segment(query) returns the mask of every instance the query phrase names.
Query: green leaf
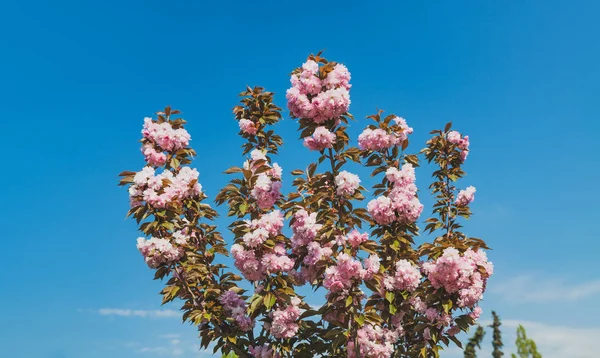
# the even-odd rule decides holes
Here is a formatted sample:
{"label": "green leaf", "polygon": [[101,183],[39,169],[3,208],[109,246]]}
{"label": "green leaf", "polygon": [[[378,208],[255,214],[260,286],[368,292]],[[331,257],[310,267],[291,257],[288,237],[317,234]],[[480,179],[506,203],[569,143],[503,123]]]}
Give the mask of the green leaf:
{"label": "green leaf", "polygon": [[276,301],[276,296],[271,293],[270,292],[266,294],[264,298],[264,306],[269,310],[272,308]]}
{"label": "green leaf", "polygon": [[348,307],[351,305],[352,305],[353,299],[353,297],[352,296],[348,296],[345,302],[345,306]]}
{"label": "green leaf", "polygon": [[364,315],[358,315],[354,317],[354,320],[362,327],[364,324],[365,319]]}
{"label": "green leaf", "polygon": [[252,302],[250,308],[250,313],[254,312],[261,303],[262,305],[263,299],[263,297],[261,296],[257,296]]}
{"label": "green leaf", "polygon": [[449,313],[449,312],[453,306],[453,304],[451,300],[448,300],[446,303],[442,304],[443,310],[444,308],[445,313]]}
{"label": "green leaf", "polygon": [[385,293],[385,297],[388,302],[391,303],[394,301],[395,296],[396,295],[392,292],[389,291]]}

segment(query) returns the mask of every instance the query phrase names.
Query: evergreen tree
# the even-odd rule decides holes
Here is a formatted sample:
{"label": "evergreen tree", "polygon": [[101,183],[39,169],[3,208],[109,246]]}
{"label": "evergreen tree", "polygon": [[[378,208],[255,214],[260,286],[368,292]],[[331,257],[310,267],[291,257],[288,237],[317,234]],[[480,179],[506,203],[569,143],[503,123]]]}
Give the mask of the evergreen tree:
{"label": "evergreen tree", "polygon": [[493,319],[493,324],[489,326],[493,328],[493,341],[492,339],[493,350],[492,354],[493,358],[501,358],[504,354],[501,349],[502,349],[503,345],[500,328],[501,324],[500,318],[495,311],[492,311]]}
{"label": "evergreen tree", "polygon": [[518,351],[518,355],[512,354],[512,358],[542,358],[542,356],[537,350],[535,342],[531,339],[527,338],[525,329],[523,326],[519,325],[517,329],[517,336],[516,343]]}
{"label": "evergreen tree", "polygon": [[483,338],[485,334],[484,328],[482,326],[478,326],[476,331],[472,337],[470,338],[468,343],[464,351],[464,357],[467,358],[475,358],[477,357],[475,347],[479,348],[480,350],[481,346],[480,345]]}

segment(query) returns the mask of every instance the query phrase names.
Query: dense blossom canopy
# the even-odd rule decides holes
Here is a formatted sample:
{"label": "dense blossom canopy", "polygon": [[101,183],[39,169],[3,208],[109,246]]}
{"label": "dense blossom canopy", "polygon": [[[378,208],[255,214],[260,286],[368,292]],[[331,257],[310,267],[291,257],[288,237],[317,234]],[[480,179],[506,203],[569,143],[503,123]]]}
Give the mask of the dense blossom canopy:
{"label": "dense blossom canopy", "polygon": [[[281,110],[273,102],[273,94],[257,87],[242,92],[241,104],[233,109],[247,160],[225,172],[234,176],[215,198],[218,205],[227,205],[233,241],[229,249],[212,221],[216,216],[199,183],[199,172],[189,166],[196,152],[189,145],[191,138],[178,111],[167,108],[154,119],[145,117],[142,133],[142,152],[147,165],[138,172],[123,172],[121,184],[129,186],[131,211],[145,236],[138,239],[138,248],[148,266],[156,271],[155,278],[167,280],[163,293],[163,303],[181,298],[183,319],[199,327],[202,347],[211,345],[227,357],[420,357],[439,356],[439,350],[453,342],[460,345],[454,335],[467,330],[481,314],[479,304],[494,268],[484,252],[485,242],[462,234],[459,218],[469,218],[476,188],[458,189],[455,183],[465,175],[462,168],[469,152],[469,137],[451,129],[451,124],[433,134],[420,154],[436,165],[430,189],[436,200],[431,217],[424,219],[417,181],[418,155],[406,153],[413,130],[404,119],[393,114],[383,117],[382,111],[367,117],[371,122],[356,139],[356,147],[346,131],[350,118],[350,71],[342,64],[328,61],[319,55],[311,57],[292,73],[286,97],[291,116],[298,122],[301,139],[315,159],[305,170],[291,170],[293,190],[287,195],[282,192],[282,181],[290,179],[273,159],[283,141],[270,127],[282,119]],[[359,175],[346,169],[349,162],[362,163],[379,181],[373,188],[373,197],[367,201]],[[296,288],[304,286],[327,291],[319,307],[310,306]],[[231,256],[240,277],[224,264],[215,262],[216,255]],[[434,234],[434,241],[416,245],[413,237],[423,232]],[[423,231],[416,225],[425,222]],[[249,284],[239,285],[244,278]]]}

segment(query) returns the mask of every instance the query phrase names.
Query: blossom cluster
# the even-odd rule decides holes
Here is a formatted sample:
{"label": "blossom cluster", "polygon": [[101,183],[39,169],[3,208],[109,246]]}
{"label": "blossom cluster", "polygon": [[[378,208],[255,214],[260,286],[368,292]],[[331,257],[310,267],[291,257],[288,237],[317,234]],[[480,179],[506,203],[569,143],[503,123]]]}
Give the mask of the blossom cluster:
{"label": "blossom cluster", "polygon": [[350,173],[346,171],[343,171],[336,175],[335,179],[336,193],[341,196],[345,197],[350,196],[359,188],[360,182],[358,175]]}
{"label": "blossom cluster", "polygon": [[293,216],[294,220],[292,221],[291,226],[294,235],[291,237],[292,249],[296,252],[302,247],[307,245],[316,238],[318,231],[322,229],[322,224],[317,224],[317,213],[309,213],[304,209],[300,209]]}
{"label": "blossom cluster", "polygon": [[480,249],[475,251],[470,248],[466,250],[462,256],[457,249],[450,247],[445,249],[442,255],[434,261],[424,263],[422,267],[433,287],[437,289],[442,288],[450,294],[457,293],[459,297],[456,304],[460,307],[473,307],[477,302],[483,298],[483,293],[488,278],[493,272],[493,267],[492,263],[488,261],[485,252]]}
{"label": "blossom cluster", "polygon": [[395,146],[400,145],[407,139],[408,135],[413,133],[413,128],[408,126],[405,120],[400,117],[394,117],[393,119],[396,124],[397,128],[392,127],[391,133],[382,128],[370,129],[372,128],[367,128],[359,135],[358,140],[359,147],[364,150],[370,150],[379,151],[391,148]]}
{"label": "blossom cluster", "polygon": [[150,166],[146,166],[141,171],[136,173],[133,179],[134,184],[129,189],[130,199],[132,207],[139,205],[144,201],[152,207],[157,208],[165,208],[169,203],[174,202],[180,203],[183,199],[189,198],[200,194],[202,190],[201,186],[198,182],[198,171],[189,167],[182,167],[175,175],[172,171],[166,170],[156,176],[155,169]]}
{"label": "blossom cluster", "polygon": [[249,346],[249,352],[252,357],[257,358],[280,358],[280,354],[278,353],[273,352],[273,351],[269,346],[265,345],[261,346]]}
{"label": "blossom cluster", "polygon": [[355,248],[359,247],[361,244],[367,241],[369,236],[366,232],[361,234],[358,230],[354,229],[352,231],[345,236],[345,241]]}
{"label": "blossom cluster", "polygon": [[277,309],[271,312],[269,315],[272,319],[269,329],[269,332],[276,338],[291,338],[295,336],[299,328],[298,321],[301,314],[300,307],[301,300],[297,297],[291,297],[291,304],[284,309]]}
{"label": "blossom cluster", "polygon": [[167,157],[165,153],[161,151],[156,150],[154,145],[148,143],[142,146],[142,152],[145,158],[145,161],[151,165],[156,166],[160,166],[165,165]]}
{"label": "blossom cluster", "polygon": [[242,238],[244,244],[233,244],[231,251],[235,261],[235,265],[248,280],[255,281],[263,279],[267,273],[287,272],[291,270],[293,266],[293,261],[288,256],[285,247],[281,243],[270,249],[262,246],[263,243],[270,238],[274,238],[279,235],[283,226],[283,214],[278,210],[263,215],[258,219],[247,222],[249,230]]}
{"label": "blossom cluster", "polygon": [[469,140],[469,136],[461,136],[460,132],[454,131],[450,131],[447,135],[448,142],[455,144],[461,151],[461,159],[464,163],[469,153],[469,147],[470,143]]}
{"label": "blossom cluster", "polygon": [[257,202],[260,209],[267,210],[272,208],[275,203],[281,196],[280,190],[282,185],[281,180],[282,170],[280,166],[276,163],[269,165],[266,157],[260,150],[256,149],[251,152],[251,160],[244,163],[244,169],[250,169],[254,171],[265,165],[271,168],[266,172],[260,173],[253,188],[252,187],[251,195]]}
{"label": "blossom cluster", "polygon": [[191,138],[189,134],[185,129],[181,128],[174,129],[169,122],[165,122],[159,123],[152,120],[152,118],[146,117],[144,120],[144,125],[142,131],[142,135],[148,142],[143,145],[142,150],[146,160],[150,164],[156,166],[162,166],[166,161],[166,156],[163,151],[172,152],[187,147]]}
{"label": "blossom cluster", "polygon": [[387,179],[394,185],[388,195],[381,196],[369,202],[367,206],[367,210],[376,222],[383,225],[391,224],[392,222],[397,221],[404,223],[413,223],[421,214],[423,207],[416,195],[417,189],[415,183],[415,175],[413,166],[407,162],[399,171],[397,168],[389,168],[386,173]]}
{"label": "blossom cluster", "polygon": [[336,138],[336,134],[330,131],[323,126],[318,126],[314,131],[312,135],[304,138],[304,145],[311,150],[320,151],[326,148],[332,148],[335,142]]}
{"label": "blossom cluster", "polygon": [[256,134],[258,129],[253,121],[243,118],[241,119],[240,119],[238,123],[239,127],[242,132],[250,135],[254,135]]}
{"label": "blossom cluster", "polygon": [[367,280],[373,277],[379,270],[380,266],[379,257],[373,254],[368,257],[364,262],[364,268],[360,261],[345,253],[339,253],[337,256],[337,260],[336,264],[327,268],[325,272],[325,277],[322,285],[331,292],[341,292],[343,293],[349,289],[356,280]]}
{"label": "blossom cluster", "polygon": [[[404,333],[401,327],[393,330],[370,324],[366,324],[357,331],[357,340],[360,354],[359,357],[372,358],[386,358],[391,357],[394,352],[394,344],[398,339]],[[358,358],[356,351],[357,350],[354,342],[350,341],[347,346],[348,354],[348,358]]]}
{"label": "blossom cluster", "polygon": [[253,320],[246,314],[247,306],[245,301],[235,292],[231,290],[228,290],[219,297],[219,301],[223,306],[226,312],[231,315],[231,316],[242,331],[247,331],[251,330],[254,324]]}
{"label": "blossom cluster", "polygon": [[137,241],[137,248],[143,256],[147,265],[151,268],[157,268],[163,264],[169,264],[178,260],[183,256],[183,249],[175,246],[167,239],[152,237],[148,240],[140,236]]}
{"label": "blossom cluster", "polygon": [[410,292],[414,291],[418,286],[422,277],[419,268],[416,267],[407,260],[402,259],[395,263],[395,272],[394,276],[384,276],[384,285],[387,290],[406,290]]}
{"label": "blossom cluster", "polygon": [[350,104],[349,87],[350,73],[344,65],[340,64],[336,64],[330,72],[319,71],[319,64],[313,60],[309,60],[302,65],[301,70],[291,76],[291,81],[292,87],[287,90],[286,96],[288,103],[288,107],[294,117],[311,119],[316,123],[322,123],[330,119],[339,117],[347,112]]}
{"label": "blossom cluster", "polygon": [[459,191],[459,192],[455,201],[456,206],[466,206],[470,204],[470,203],[474,201],[474,194],[476,191],[475,187],[471,186],[470,186],[463,190]]}

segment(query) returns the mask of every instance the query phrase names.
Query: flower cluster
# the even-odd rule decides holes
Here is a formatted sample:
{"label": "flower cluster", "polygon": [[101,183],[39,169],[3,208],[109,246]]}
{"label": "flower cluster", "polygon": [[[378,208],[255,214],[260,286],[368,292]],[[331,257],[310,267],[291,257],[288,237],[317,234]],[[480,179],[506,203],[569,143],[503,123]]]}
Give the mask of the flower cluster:
{"label": "flower cluster", "polygon": [[249,346],[249,352],[252,357],[257,358],[280,358],[280,354],[278,353],[273,352],[273,351],[269,346],[265,345],[261,346]]}
{"label": "flower cluster", "polygon": [[375,221],[380,224],[386,225],[396,221],[404,223],[413,223],[421,214],[423,207],[416,195],[417,188],[414,183],[415,179],[414,169],[411,164],[405,164],[401,170],[394,168],[389,168],[386,173],[386,178],[394,185],[387,196],[381,196],[369,202],[367,206],[368,211]]}
{"label": "flower cluster", "polygon": [[153,119],[148,117],[144,119],[144,125],[142,132],[143,137],[148,139],[152,143],[159,147],[163,151],[169,151],[167,152],[175,151],[187,147],[191,138],[188,132],[182,128],[174,129],[169,122],[158,123],[152,120]]}
{"label": "flower cluster", "polygon": [[395,146],[400,145],[406,140],[408,135],[413,133],[413,128],[408,126],[405,120],[400,117],[392,118],[396,124],[396,128],[392,127],[391,133],[389,133],[384,129],[380,128],[370,129],[372,128],[367,128],[359,135],[358,140],[359,147],[364,150],[370,150],[379,151],[391,148]]}
{"label": "flower cluster", "polygon": [[258,129],[255,124],[255,123],[250,120],[243,118],[241,119],[240,119],[238,123],[239,127],[242,132],[250,135],[254,135],[256,134]]}
{"label": "flower cluster", "polygon": [[284,219],[282,214],[278,209],[270,213],[262,215],[260,219],[257,219],[246,222],[249,230],[242,238],[244,245],[238,244],[233,245],[231,251],[235,261],[235,265],[247,279],[254,281],[263,279],[266,273],[287,272],[293,268],[293,262],[288,256],[285,247],[281,244],[276,245],[273,249],[263,248],[262,245],[267,239],[275,237],[280,234],[283,224]]}
{"label": "flower cluster", "polygon": [[276,210],[264,215],[259,219],[252,220],[248,225],[252,231],[247,232],[242,238],[246,246],[254,248],[263,244],[269,237],[278,235],[283,225],[283,216],[279,210]]}
{"label": "flower cluster", "polygon": [[346,197],[352,195],[359,188],[360,182],[358,175],[350,173],[346,171],[343,171],[337,174],[335,178],[336,192],[338,195]]}
{"label": "flower cluster", "polygon": [[420,270],[408,261],[403,259],[397,262],[395,266],[395,276],[386,276],[384,279],[384,284],[386,289],[391,290],[406,290],[410,292],[414,291],[418,286],[422,277]]}
{"label": "flower cluster", "polygon": [[136,173],[133,179],[134,184],[129,188],[130,200],[133,207],[139,205],[144,201],[151,206],[155,208],[164,208],[170,203],[174,202],[179,203],[184,199],[192,197],[201,194],[202,186],[198,182],[198,171],[189,167],[181,167],[178,173],[175,176],[172,171],[166,170],[159,175],[155,175],[155,169],[149,166],[145,166],[141,171]]}
{"label": "flower cluster", "polygon": [[346,235],[345,240],[347,242],[353,247],[357,247],[361,245],[362,243],[367,241],[369,237],[368,233],[360,233],[355,229],[354,228],[351,232]]}
{"label": "flower cluster", "polygon": [[268,163],[266,156],[259,150],[256,149],[251,152],[251,160],[244,163],[244,169],[250,169],[255,171],[265,165],[271,168],[266,172],[260,173],[253,188],[252,187],[251,195],[257,202],[260,209],[267,210],[272,208],[275,203],[281,196],[280,190],[281,188],[281,180],[282,168],[275,162],[271,167]]}
{"label": "flower cluster", "polygon": [[[372,358],[386,358],[391,357],[394,351],[394,344],[403,333],[402,329],[391,330],[370,324],[366,324],[357,331],[357,339],[360,353],[359,357]],[[358,358],[356,352],[356,347],[354,342],[350,341],[347,346],[348,354],[348,358]]]}
{"label": "flower cluster", "polygon": [[474,201],[474,194],[476,191],[475,187],[471,186],[469,186],[464,190],[460,190],[456,199],[455,204],[458,206],[466,206],[470,204],[470,203]]}
{"label": "flower cluster", "polygon": [[219,302],[223,305],[224,309],[228,312],[242,331],[247,331],[251,330],[254,325],[253,321],[246,313],[247,307],[246,303],[238,294],[231,290],[228,290],[219,297]]}
{"label": "flower cluster", "polygon": [[180,230],[173,232],[172,237],[174,242],[178,245],[183,245],[187,244],[190,238],[190,237],[187,232],[189,231],[186,229],[182,229],[184,230]]}
{"label": "flower cluster", "polygon": [[438,259],[433,262],[427,262],[423,264],[423,269],[434,288],[444,288],[449,294],[458,293],[459,297],[457,303],[459,307],[472,307],[483,297],[483,293],[488,278],[493,272],[493,264],[487,260],[487,256],[482,249],[475,251],[470,248],[466,250],[462,256],[459,251],[451,247],[445,249],[442,255]]}
{"label": "flower cluster", "polygon": [[322,229],[322,225],[316,223],[317,213],[309,213],[303,209],[299,209],[294,215],[291,225],[293,235],[291,239],[292,247],[295,253],[300,248],[305,246],[312,242],[316,238],[318,231]]}
{"label": "flower cluster", "polygon": [[409,302],[414,310],[418,313],[424,314],[427,308],[427,307],[426,303],[418,296],[414,296],[409,299]]}
{"label": "flower cluster", "polygon": [[141,236],[137,241],[137,247],[141,254],[144,256],[146,264],[151,268],[157,268],[163,264],[169,264],[178,260],[183,256],[183,250],[180,248],[173,245],[169,240],[165,239],[152,237],[147,240]]}
{"label": "flower cluster", "polygon": [[292,88],[288,89],[286,95],[288,106],[293,116],[297,118],[306,118],[311,119],[316,123],[322,123],[330,119],[339,117],[347,112],[350,104],[349,87],[350,73],[344,65],[340,64],[336,64],[330,72],[319,71],[319,64],[313,60],[309,60],[303,64],[301,70],[291,76],[291,80]]}
{"label": "flower cluster", "polygon": [[330,246],[323,247],[317,242],[313,241],[308,244],[307,249],[307,254],[304,258],[303,261],[306,265],[311,266],[322,260],[330,257],[333,253],[333,252]]}
{"label": "flower cluster", "polygon": [[380,265],[380,258],[373,254],[368,257],[364,262],[364,269],[359,260],[345,253],[339,253],[337,256],[337,261],[335,265],[326,268],[323,286],[331,292],[344,292],[350,288],[355,280],[367,280],[373,277],[379,271]]}
{"label": "flower cluster", "polygon": [[141,149],[147,163],[154,166],[161,166],[165,164],[167,158],[166,154],[161,151],[157,151],[153,145],[148,143],[148,144],[143,145]]}
{"label": "flower cluster", "polygon": [[470,143],[469,140],[469,136],[467,136],[461,137],[460,133],[456,131],[450,131],[447,135],[447,140],[451,143],[455,144],[461,151],[461,159],[464,163],[469,153],[469,147]]}
{"label": "flower cluster", "polygon": [[448,313],[439,310],[433,307],[429,307],[425,312],[425,317],[431,322],[435,323],[439,327],[444,327],[449,326],[452,322],[452,316]]}
{"label": "flower cluster", "polygon": [[312,135],[312,136],[304,138],[304,145],[311,150],[321,151],[326,148],[332,148],[334,143],[335,143],[336,137],[335,133],[331,132],[326,128],[322,126],[318,126],[315,130]]}
{"label": "flower cluster", "polygon": [[299,304],[300,306],[301,300],[296,297],[291,297],[291,304],[284,309],[277,309],[270,313],[270,317],[272,318],[272,322],[269,328],[269,332],[276,338],[291,338],[295,336],[299,328],[298,321],[301,314]]}

